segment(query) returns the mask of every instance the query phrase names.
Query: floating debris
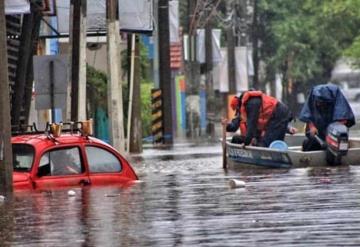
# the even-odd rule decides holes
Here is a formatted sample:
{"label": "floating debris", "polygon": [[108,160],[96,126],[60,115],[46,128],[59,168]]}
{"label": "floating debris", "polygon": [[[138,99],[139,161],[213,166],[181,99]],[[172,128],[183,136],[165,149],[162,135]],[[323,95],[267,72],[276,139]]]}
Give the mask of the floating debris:
{"label": "floating debris", "polygon": [[68,192],[68,196],[75,196],[76,194],[77,193],[73,190],[69,190]]}
{"label": "floating debris", "polygon": [[105,197],[115,197],[120,196],[120,194],[105,194]]}
{"label": "floating debris", "polygon": [[329,178],[320,178],[319,182],[320,180],[320,183],[326,184],[328,184],[332,183],[332,180]]}
{"label": "floating debris", "polygon": [[235,179],[231,179],[229,182],[230,187],[233,188],[238,188],[245,187],[246,183],[244,181]]}

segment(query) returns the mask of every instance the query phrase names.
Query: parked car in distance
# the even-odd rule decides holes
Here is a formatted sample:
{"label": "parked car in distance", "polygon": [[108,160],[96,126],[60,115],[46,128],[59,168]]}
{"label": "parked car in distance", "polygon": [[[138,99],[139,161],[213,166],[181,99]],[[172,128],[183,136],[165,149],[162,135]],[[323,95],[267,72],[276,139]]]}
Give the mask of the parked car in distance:
{"label": "parked car in distance", "polygon": [[80,123],[82,128],[77,128],[73,126],[68,130],[62,132],[62,125],[51,124],[46,130],[42,132],[33,129],[29,131],[18,131],[13,135],[11,140],[13,151],[13,182],[15,190],[24,189],[45,189],[57,187],[73,186],[104,185],[128,185],[139,179],[127,160],[118,152],[112,147],[106,143],[96,138],[89,136],[88,130],[85,130],[84,125]]}
{"label": "parked car in distance", "polygon": [[343,93],[347,100],[352,101],[360,102],[360,81],[358,82],[352,82],[342,81],[338,83]]}

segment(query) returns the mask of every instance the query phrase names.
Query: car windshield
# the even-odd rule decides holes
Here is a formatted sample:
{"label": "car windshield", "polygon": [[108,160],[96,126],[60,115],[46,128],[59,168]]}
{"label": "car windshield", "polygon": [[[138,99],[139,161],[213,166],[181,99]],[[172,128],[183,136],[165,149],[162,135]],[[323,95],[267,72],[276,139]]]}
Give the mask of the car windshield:
{"label": "car windshield", "polygon": [[31,170],[32,165],[34,158],[34,149],[31,145],[21,144],[13,144],[12,147],[13,159],[13,163],[14,171],[27,172]]}

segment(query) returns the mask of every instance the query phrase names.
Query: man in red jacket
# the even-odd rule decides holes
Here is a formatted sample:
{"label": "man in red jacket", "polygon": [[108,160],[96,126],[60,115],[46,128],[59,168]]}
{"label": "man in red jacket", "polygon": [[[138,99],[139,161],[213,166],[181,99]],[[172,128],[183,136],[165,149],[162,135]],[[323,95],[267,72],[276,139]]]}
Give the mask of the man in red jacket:
{"label": "man in red jacket", "polygon": [[236,111],[235,116],[229,124],[228,119],[223,119],[222,123],[226,125],[226,130],[229,132],[236,132],[240,127],[241,136],[234,136],[232,142],[237,143],[241,143],[244,145],[254,145],[268,147],[274,140],[284,140],[286,132],[293,134],[296,132],[296,129],[288,125],[292,118],[292,114],[287,106],[273,97],[267,95],[259,91],[247,91],[242,93],[240,97],[234,97],[231,102],[231,107]]}

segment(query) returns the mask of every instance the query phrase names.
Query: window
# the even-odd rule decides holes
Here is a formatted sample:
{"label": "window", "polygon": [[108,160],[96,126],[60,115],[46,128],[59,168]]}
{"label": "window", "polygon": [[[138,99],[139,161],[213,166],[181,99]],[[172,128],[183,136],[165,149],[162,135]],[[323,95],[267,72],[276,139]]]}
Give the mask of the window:
{"label": "window", "polygon": [[101,173],[120,172],[122,169],[121,164],[117,157],[113,154],[106,150],[97,147],[91,146],[87,146],[86,148],[86,152],[88,159],[89,166],[90,172],[95,173]]}
{"label": "window", "polygon": [[14,144],[12,147],[13,159],[13,163],[14,171],[20,172],[22,171],[27,172],[31,170],[32,165],[34,157],[34,149],[32,146],[23,144]]}
{"label": "window", "polygon": [[85,171],[81,161],[79,149],[80,148],[74,147],[72,148],[66,148],[54,150],[45,153],[41,158],[38,171],[38,176],[47,176],[52,175],[50,176],[69,175],[79,174]]}

